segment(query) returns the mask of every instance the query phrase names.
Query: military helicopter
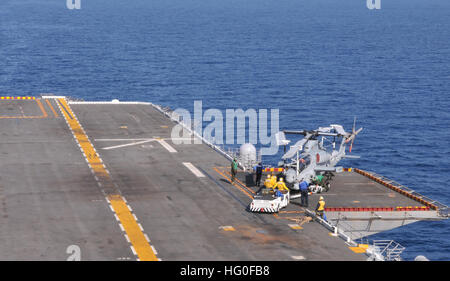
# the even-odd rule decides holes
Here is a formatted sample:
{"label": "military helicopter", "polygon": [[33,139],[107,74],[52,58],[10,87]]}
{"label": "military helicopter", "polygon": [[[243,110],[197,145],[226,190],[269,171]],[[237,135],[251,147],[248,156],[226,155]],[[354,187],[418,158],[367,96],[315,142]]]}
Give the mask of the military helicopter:
{"label": "military helicopter", "polygon": [[[363,128],[355,130],[356,122],[355,117],[351,134],[346,132],[342,125],[332,124],[328,127],[320,127],[315,130],[290,131],[286,130],[280,132],[275,135],[277,144],[284,146],[284,154],[279,166],[284,168],[284,175],[287,186],[292,190],[299,190],[299,183],[305,181],[309,184],[314,183],[316,177],[320,175],[325,177],[328,182],[328,190],[329,188],[329,181],[332,176],[332,172],[342,172],[343,168],[335,165],[344,158],[361,158],[358,156],[346,155],[346,146],[350,142],[349,152],[351,153],[354,141],[357,134],[361,132]],[[286,139],[287,134],[304,135],[304,138],[298,141],[286,151],[287,146],[291,141]],[[340,140],[339,148],[336,150],[336,143]]]}

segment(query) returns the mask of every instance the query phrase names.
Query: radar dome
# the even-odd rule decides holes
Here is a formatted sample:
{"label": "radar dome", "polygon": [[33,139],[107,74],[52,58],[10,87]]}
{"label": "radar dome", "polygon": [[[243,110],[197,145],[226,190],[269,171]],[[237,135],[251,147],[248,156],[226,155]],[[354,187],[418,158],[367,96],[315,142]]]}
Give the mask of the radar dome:
{"label": "radar dome", "polygon": [[251,163],[256,162],[257,155],[256,154],[256,149],[254,145],[250,143],[246,143],[240,146],[240,157],[242,162],[245,163]]}

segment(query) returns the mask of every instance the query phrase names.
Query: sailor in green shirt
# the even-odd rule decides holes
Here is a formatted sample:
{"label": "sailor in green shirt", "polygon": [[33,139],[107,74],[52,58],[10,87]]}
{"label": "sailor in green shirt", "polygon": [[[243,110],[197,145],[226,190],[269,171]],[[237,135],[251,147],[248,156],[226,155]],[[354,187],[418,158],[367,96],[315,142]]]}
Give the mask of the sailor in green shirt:
{"label": "sailor in green shirt", "polygon": [[238,163],[236,159],[237,158],[234,158],[231,164],[231,172],[232,177],[231,179],[233,183],[235,181],[235,177],[238,169]]}
{"label": "sailor in green shirt", "polygon": [[322,185],[323,177],[323,175],[318,175],[314,178],[313,183],[320,185]]}

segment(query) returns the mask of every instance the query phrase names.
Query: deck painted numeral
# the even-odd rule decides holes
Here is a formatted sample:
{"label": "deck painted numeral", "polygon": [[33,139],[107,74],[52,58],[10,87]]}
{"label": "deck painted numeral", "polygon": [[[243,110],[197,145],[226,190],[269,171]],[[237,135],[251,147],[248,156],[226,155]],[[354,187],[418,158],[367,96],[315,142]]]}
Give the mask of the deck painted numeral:
{"label": "deck painted numeral", "polygon": [[69,256],[67,259],[67,261],[80,261],[81,259],[81,250],[79,246],[75,245],[71,245],[67,247],[66,252]]}

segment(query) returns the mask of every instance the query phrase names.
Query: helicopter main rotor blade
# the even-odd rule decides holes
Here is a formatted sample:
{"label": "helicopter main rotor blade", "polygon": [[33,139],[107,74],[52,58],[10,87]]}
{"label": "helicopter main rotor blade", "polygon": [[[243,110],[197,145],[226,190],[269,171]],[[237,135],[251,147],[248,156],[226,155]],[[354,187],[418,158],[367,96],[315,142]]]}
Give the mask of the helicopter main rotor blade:
{"label": "helicopter main rotor blade", "polygon": [[297,151],[299,151],[303,149],[303,145],[312,137],[312,134],[308,133],[302,140],[300,140],[292,146],[291,147],[288,152],[283,155],[282,158],[282,159],[286,159],[294,157],[296,155]]}
{"label": "helicopter main rotor blade", "polygon": [[331,124],[330,126],[340,135],[345,136],[349,135],[349,133],[345,132],[345,131],[341,125],[335,124]]}
{"label": "helicopter main rotor blade", "polygon": [[282,130],[284,131],[281,131],[285,134],[297,134],[306,135],[308,132],[304,130],[300,131]]}

